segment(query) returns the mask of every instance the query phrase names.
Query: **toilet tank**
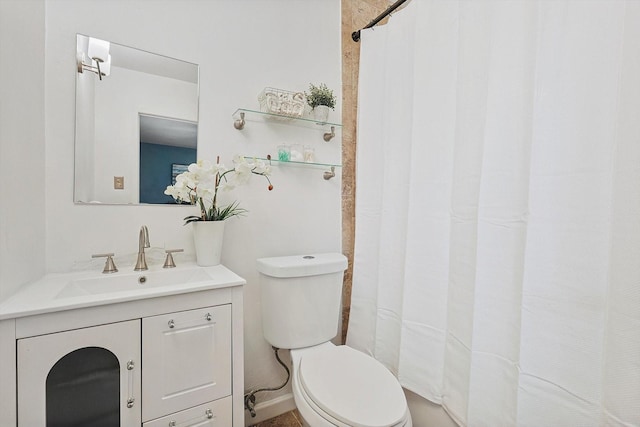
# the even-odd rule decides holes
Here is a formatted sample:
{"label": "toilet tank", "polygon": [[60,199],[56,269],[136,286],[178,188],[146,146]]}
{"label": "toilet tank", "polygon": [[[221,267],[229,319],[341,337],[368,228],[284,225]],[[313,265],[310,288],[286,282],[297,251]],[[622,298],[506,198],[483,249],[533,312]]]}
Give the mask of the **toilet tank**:
{"label": "toilet tank", "polygon": [[264,337],[273,347],[291,349],[313,346],[330,340],[336,336],[341,315],[340,311],[343,275],[347,265],[347,258],[339,253],[318,254],[265,258],[257,259],[257,268],[260,274],[260,282],[263,330]]}

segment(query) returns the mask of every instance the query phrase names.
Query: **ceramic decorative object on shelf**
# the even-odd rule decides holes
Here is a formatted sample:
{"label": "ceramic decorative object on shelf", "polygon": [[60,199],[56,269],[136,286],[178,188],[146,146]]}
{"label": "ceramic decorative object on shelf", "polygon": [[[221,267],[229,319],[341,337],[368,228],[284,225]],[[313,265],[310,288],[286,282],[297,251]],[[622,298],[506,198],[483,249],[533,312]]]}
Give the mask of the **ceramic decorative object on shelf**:
{"label": "ceramic decorative object on shelf", "polygon": [[194,240],[197,260],[197,264],[201,266],[210,266],[219,264],[221,255],[224,232],[224,221],[229,218],[244,215],[247,211],[239,206],[238,202],[233,202],[223,207],[219,207],[218,193],[220,189],[230,190],[241,184],[246,183],[252,174],[263,176],[269,183],[268,188],[269,192],[274,188],[268,177],[271,171],[270,166],[260,159],[250,159],[240,156],[234,156],[232,169],[227,168],[217,160],[216,164],[203,160],[190,164],[187,171],[178,175],[175,184],[167,187],[165,193],[181,203],[188,203],[199,206],[200,215],[192,215],[184,218],[185,224],[192,223],[194,231]]}
{"label": "ceramic decorative object on shelf", "polygon": [[328,122],[329,109],[333,110],[335,108],[336,98],[333,93],[333,90],[330,89],[322,82],[318,87],[310,83],[309,90],[309,94],[305,93],[306,99],[308,104],[312,109],[312,117],[319,122],[324,123]]}
{"label": "ceramic decorative object on shelf", "polygon": [[305,111],[306,98],[303,92],[295,92],[279,89],[267,87],[258,95],[258,99],[261,111],[280,116],[285,119],[300,118],[304,115]]}

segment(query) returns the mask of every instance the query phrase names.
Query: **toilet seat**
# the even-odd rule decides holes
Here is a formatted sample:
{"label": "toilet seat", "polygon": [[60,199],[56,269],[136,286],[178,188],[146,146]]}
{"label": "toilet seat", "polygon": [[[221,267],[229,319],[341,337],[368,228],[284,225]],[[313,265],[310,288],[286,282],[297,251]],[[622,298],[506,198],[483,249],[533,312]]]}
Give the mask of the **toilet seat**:
{"label": "toilet seat", "polygon": [[402,390],[397,380],[380,362],[365,354],[346,346],[327,346],[302,355],[299,366],[300,391],[307,402],[324,418],[336,425],[344,425],[358,427],[386,427],[401,426],[405,424],[408,412],[406,401]]}

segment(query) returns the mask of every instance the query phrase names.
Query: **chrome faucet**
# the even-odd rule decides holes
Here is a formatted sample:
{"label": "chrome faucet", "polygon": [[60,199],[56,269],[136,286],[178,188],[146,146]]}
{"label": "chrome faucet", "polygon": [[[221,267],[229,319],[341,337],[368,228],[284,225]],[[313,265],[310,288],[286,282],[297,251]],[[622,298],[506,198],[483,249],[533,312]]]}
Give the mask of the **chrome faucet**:
{"label": "chrome faucet", "polygon": [[144,249],[150,247],[149,236],[147,226],[143,225],[140,230],[139,237],[139,249],[136,266],[135,265],[134,271],[139,271],[148,270],[147,264],[146,262]]}

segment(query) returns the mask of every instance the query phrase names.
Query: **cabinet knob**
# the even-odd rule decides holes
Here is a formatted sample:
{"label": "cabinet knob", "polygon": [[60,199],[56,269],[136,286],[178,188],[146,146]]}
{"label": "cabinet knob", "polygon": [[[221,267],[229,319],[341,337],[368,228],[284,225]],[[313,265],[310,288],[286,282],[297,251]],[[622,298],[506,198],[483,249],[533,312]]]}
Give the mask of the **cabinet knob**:
{"label": "cabinet knob", "polygon": [[127,408],[131,408],[135,405],[134,404],[135,399],[133,398],[129,398],[127,401]]}
{"label": "cabinet knob", "polygon": [[205,318],[207,321],[211,321],[212,319],[212,315],[209,313],[208,312],[205,316]]}
{"label": "cabinet knob", "polygon": [[212,411],[213,410],[207,409],[205,412],[206,417],[209,419],[213,418],[214,415]]}
{"label": "cabinet knob", "polygon": [[168,321],[168,324],[169,328],[173,328],[175,327],[175,323],[173,319],[172,319]]}
{"label": "cabinet knob", "polygon": [[176,422],[177,421],[173,420],[169,422],[168,425],[170,427],[174,427],[176,426]]}

